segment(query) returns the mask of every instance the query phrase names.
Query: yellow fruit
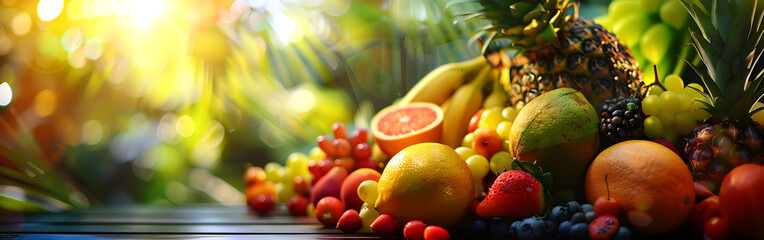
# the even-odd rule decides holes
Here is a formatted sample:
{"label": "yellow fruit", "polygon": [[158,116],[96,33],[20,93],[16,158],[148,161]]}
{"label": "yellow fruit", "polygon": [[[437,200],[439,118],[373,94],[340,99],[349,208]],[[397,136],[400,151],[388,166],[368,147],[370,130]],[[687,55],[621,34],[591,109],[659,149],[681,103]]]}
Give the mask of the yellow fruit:
{"label": "yellow fruit", "polygon": [[[764,110],[763,110],[756,113],[752,116],[752,119],[760,124],[764,125]],[[758,102],[756,103],[755,103],[753,108],[751,109],[754,110],[764,107],[764,103]]]}
{"label": "yellow fruit", "polygon": [[466,163],[457,152],[446,145],[435,143],[421,143],[413,145],[402,150],[389,161],[378,182],[379,196],[376,202],[376,207],[379,212],[393,216],[401,226],[412,220],[420,220],[430,224],[446,227],[454,226],[464,215],[473,199],[474,187],[471,172]]}
{"label": "yellow fruit", "polygon": [[509,135],[512,126],[512,122],[508,121],[503,121],[498,125],[496,130],[501,139],[507,139]]}

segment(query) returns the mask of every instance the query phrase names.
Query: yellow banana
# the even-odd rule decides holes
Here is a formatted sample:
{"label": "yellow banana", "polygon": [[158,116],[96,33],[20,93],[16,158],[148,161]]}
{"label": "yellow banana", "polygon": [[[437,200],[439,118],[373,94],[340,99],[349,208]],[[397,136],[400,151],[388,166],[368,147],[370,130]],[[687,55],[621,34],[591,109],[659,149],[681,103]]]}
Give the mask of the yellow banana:
{"label": "yellow banana", "polygon": [[446,111],[452,102],[453,100],[453,95],[449,97],[448,98],[448,99],[444,101],[444,103],[440,105],[440,107],[444,113]]}
{"label": "yellow banana", "polygon": [[397,104],[404,105],[414,102],[429,102],[438,105],[443,104],[448,97],[452,95],[457,88],[464,84],[466,80],[474,76],[476,72],[480,67],[488,64],[483,56],[481,56],[465,61],[445,64],[431,71],[419,81],[407,93]]}
{"label": "yellow banana", "polygon": [[498,107],[499,108],[505,108],[508,98],[508,94],[503,88],[498,77],[498,73],[502,71],[496,68],[491,75],[492,86],[493,85],[491,93],[489,94],[483,102],[483,109],[489,109]]}
{"label": "yellow banana", "polygon": [[475,80],[458,88],[452,97],[451,102],[448,107],[444,112],[443,125],[442,142],[450,147],[455,148],[461,145],[462,139],[467,132],[468,124],[472,115],[480,109],[483,101],[483,96],[482,89],[485,83],[490,79],[489,75],[492,71],[492,67],[486,64],[483,68],[475,79]]}

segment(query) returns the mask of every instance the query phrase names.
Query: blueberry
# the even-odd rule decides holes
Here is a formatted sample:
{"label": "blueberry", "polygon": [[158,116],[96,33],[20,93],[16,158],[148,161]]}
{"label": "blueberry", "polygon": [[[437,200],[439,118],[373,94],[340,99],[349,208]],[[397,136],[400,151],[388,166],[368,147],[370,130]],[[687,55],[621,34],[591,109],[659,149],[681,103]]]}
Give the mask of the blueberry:
{"label": "blueberry", "polygon": [[588,237],[588,224],[581,222],[583,223],[578,223],[571,226],[569,233],[571,239],[587,239]]}
{"label": "blueberry", "polygon": [[520,221],[513,221],[508,230],[508,233],[509,237],[516,237],[517,235],[517,231],[522,222]]}
{"label": "blueberry", "polygon": [[618,240],[628,240],[632,239],[632,235],[629,229],[625,227],[619,227],[619,228],[615,235],[613,239]]}
{"label": "blueberry", "polygon": [[531,218],[527,218],[522,221],[517,230],[518,239],[523,240],[532,240],[541,239],[542,235],[544,231],[543,227],[544,223],[542,221],[539,225],[538,221]]}
{"label": "blueberry", "polygon": [[568,208],[563,206],[555,206],[552,210],[551,215],[551,219],[556,222],[561,222],[567,220],[569,220],[570,216],[570,214]]}
{"label": "blueberry", "polygon": [[588,204],[585,204],[581,205],[582,211],[585,212],[589,212],[593,211],[593,205],[586,203]]}
{"label": "blueberry", "polygon": [[615,116],[619,116],[623,117],[624,115],[624,111],[619,109],[618,110],[614,110],[612,115]]}
{"label": "blueberry", "polygon": [[574,214],[573,214],[571,218],[571,223],[573,224],[582,223],[586,223],[586,218],[584,213],[582,212],[578,212]]}
{"label": "blueberry", "polygon": [[571,214],[575,213],[583,211],[582,210],[581,206],[578,202],[574,201],[571,201],[567,203],[566,206]]}
{"label": "blueberry", "polygon": [[594,211],[588,211],[590,212],[586,212],[585,215],[586,221],[587,223],[591,223],[591,221],[593,221],[596,217],[596,215]]}
{"label": "blueberry", "polygon": [[501,218],[492,218],[488,223],[488,229],[491,235],[494,236],[499,237],[503,237],[507,235],[508,231],[509,225],[504,222]]}
{"label": "blueberry", "polygon": [[558,231],[559,235],[563,236],[564,238],[569,236],[569,232],[572,225],[570,221],[562,221],[558,226]]}
{"label": "blueberry", "polygon": [[474,220],[472,224],[472,234],[480,236],[485,235],[488,229],[488,224],[486,221],[482,220]]}
{"label": "blueberry", "polygon": [[554,237],[557,233],[557,225],[554,221],[548,220],[545,221],[546,227],[543,235],[543,239],[553,239]]}

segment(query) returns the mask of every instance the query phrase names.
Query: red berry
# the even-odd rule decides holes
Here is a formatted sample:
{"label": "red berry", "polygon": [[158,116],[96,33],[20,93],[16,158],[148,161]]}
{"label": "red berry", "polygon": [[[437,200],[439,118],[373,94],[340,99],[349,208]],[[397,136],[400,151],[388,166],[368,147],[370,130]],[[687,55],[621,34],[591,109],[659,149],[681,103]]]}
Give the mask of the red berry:
{"label": "red berry", "polygon": [[718,216],[715,216],[708,219],[704,227],[703,232],[704,239],[709,240],[721,240],[729,238],[729,227],[726,220]]}
{"label": "red berry", "polygon": [[339,166],[344,168],[349,172],[351,172],[356,169],[355,164],[356,166],[355,160],[351,157],[342,157],[335,159],[335,166]]}
{"label": "red berry", "polygon": [[384,238],[394,236],[396,233],[397,227],[395,219],[391,216],[387,214],[381,214],[370,226],[371,230],[377,235]]}
{"label": "red berry", "polygon": [[275,209],[276,205],[276,201],[274,197],[274,196],[262,194],[256,196],[252,204],[253,210],[259,214],[262,215],[268,215]]}
{"label": "red berry", "polygon": [[316,218],[323,224],[327,227],[335,227],[340,217],[345,209],[344,204],[340,200],[335,197],[328,196],[323,198],[317,203],[316,208]]}
{"label": "red berry", "polygon": [[448,231],[441,227],[435,225],[431,225],[427,227],[426,226],[424,233],[424,239],[427,240],[443,240],[450,239],[450,235]]}
{"label": "red berry", "polygon": [[310,191],[310,189],[306,180],[303,176],[295,176],[293,183],[295,193],[299,194],[300,195],[309,195]]}
{"label": "red berry", "polygon": [[423,222],[419,220],[412,220],[407,223],[404,227],[403,232],[404,238],[407,240],[420,240],[424,239],[424,233],[426,226],[428,225]]}
{"label": "red berry", "polygon": [[480,128],[474,131],[474,140],[472,148],[478,154],[490,159],[492,155],[502,149],[503,141],[496,131],[492,129],[484,128]]}
{"label": "red berry", "polygon": [[325,136],[322,135],[317,137],[316,142],[317,140],[318,145],[327,156],[328,157],[336,156],[336,151],[329,138]]}
{"label": "red berry", "polygon": [[289,200],[288,205],[288,209],[291,216],[306,216],[307,214],[306,210],[309,200],[305,197],[301,195],[296,195]]}
{"label": "red berry", "polygon": [[361,143],[367,143],[368,145],[368,130],[367,130],[363,128],[359,128],[354,131],[353,134],[351,142],[352,147],[353,146],[355,146]]}
{"label": "red berry", "polygon": [[309,163],[309,170],[312,176],[316,179],[320,179],[323,175],[324,174],[318,164],[319,161],[313,160],[309,160],[308,165]]}
{"label": "red berry", "polygon": [[317,164],[320,170],[321,174],[321,176],[325,175],[326,173],[334,167],[335,167],[335,162],[333,159],[329,158],[326,158],[318,162],[318,164]]}
{"label": "red berry", "polygon": [[371,151],[369,146],[367,142],[364,142],[354,145],[353,152],[353,156],[358,160],[369,158],[371,155]]}
{"label": "red berry", "polygon": [[352,152],[352,148],[349,141],[345,139],[336,139],[332,141],[332,145],[334,146],[336,152],[336,156],[342,157],[349,156],[350,156]]}
{"label": "red berry", "polygon": [[377,162],[370,158],[366,158],[366,159],[357,160],[356,163],[356,167],[357,169],[364,168],[369,168],[379,171],[377,172],[381,172],[381,170],[377,163]]}
{"label": "red berry", "polygon": [[345,211],[339,219],[337,223],[336,228],[346,233],[354,233],[362,228],[362,221],[357,211],[353,209],[348,209],[350,210]]}
{"label": "red berry", "polygon": [[343,139],[347,141],[349,140],[348,132],[347,129],[344,124],[340,122],[337,122],[332,125],[332,128],[335,139]]}
{"label": "red berry", "polygon": [[609,239],[613,237],[617,232],[619,227],[619,223],[617,218],[611,215],[603,215],[595,218],[589,225],[589,235],[590,239],[595,240],[600,240]]}
{"label": "red berry", "polygon": [[484,110],[483,109],[479,109],[472,117],[468,125],[468,132],[473,132],[478,129],[479,122],[482,116],[482,114]]}
{"label": "red berry", "polygon": [[602,196],[597,199],[594,204],[594,209],[595,213],[597,216],[608,215],[617,216],[620,211],[620,206],[618,202],[618,201],[613,198],[608,199],[606,196]]}

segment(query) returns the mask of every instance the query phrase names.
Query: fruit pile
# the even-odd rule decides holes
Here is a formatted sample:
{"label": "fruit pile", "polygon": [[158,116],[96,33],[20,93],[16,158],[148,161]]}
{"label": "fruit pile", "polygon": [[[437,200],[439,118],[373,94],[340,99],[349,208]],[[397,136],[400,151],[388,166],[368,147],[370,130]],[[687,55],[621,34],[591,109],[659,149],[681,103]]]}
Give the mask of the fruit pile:
{"label": "fruit pile", "polygon": [[[427,239],[449,239],[452,235],[520,239],[614,239],[649,238],[668,233],[713,239],[764,239],[764,174],[764,112],[760,101],[764,93],[764,43],[748,41],[748,36],[764,36],[764,26],[747,24],[764,15],[754,1],[616,1],[613,8],[624,11],[629,4],[648,4],[651,10],[674,14],[680,6],[695,21],[693,49],[699,53],[702,66],[693,66],[702,83],[687,83],[678,75],[668,75],[661,81],[642,81],[642,74],[629,50],[603,28],[568,14],[568,0],[511,0],[509,5],[491,0],[476,0],[483,8],[465,13],[465,18],[483,17],[496,24],[477,33],[485,55],[463,62],[445,64],[424,77],[401,100],[377,113],[371,120],[369,131],[356,128],[351,137],[343,123],[333,124],[333,139],[320,135],[311,154],[295,153],[289,156],[284,167],[274,163],[248,169],[245,175],[247,202],[257,214],[272,214],[277,203],[287,203],[290,215],[311,215],[327,227],[350,233],[372,233],[384,238]],[[655,63],[664,46],[654,46],[655,36],[649,41],[641,41],[638,49]],[[641,24],[638,34],[618,34],[626,43],[657,34]],[[521,52],[509,60],[507,53],[493,48],[509,38],[513,42],[503,47]],[[618,23],[623,31],[629,15]]]}

